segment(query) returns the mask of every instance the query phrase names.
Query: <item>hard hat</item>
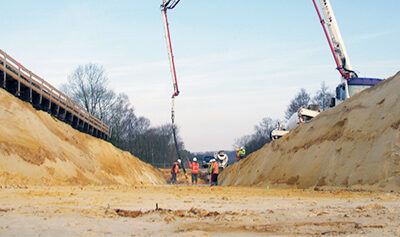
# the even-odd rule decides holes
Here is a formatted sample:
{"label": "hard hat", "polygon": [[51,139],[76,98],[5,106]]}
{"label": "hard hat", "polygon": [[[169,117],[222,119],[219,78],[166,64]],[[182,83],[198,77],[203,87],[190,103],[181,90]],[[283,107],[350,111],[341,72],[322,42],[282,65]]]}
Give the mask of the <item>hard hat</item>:
{"label": "hard hat", "polygon": [[242,150],[245,148],[243,147],[239,148]]}
{"label": "hard hat", "polygon": [[176,161],[179,163],[181,163],[181,160],[179,159]]}
{"label": "hard hat", "polygon": [[197,158],[195,157],[194,156],[193,161],[197,161]]}
{"label": "hard hat", "polygon": [[235,150],[239,151],[241,149],[238,148]]}
{"label": "hard hat", "polygon": [[211,159],[210,162],[215,162],[216,160],[215,159]]}

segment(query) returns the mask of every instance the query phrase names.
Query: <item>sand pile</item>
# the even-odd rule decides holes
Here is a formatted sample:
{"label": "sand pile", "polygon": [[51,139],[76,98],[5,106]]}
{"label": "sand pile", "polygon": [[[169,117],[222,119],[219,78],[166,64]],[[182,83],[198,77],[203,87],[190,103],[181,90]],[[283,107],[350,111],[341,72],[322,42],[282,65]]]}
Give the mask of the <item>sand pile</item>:
{"label": "sand pile", "polygon": [[29,103],[23,102],[0,88],[0,184],[5,185],[22,185],[26,184],[49,185],[100,184],[104,185],[113,184],[128,185],[166,183],[160,171],[136,158],[129,153],[119,150],[109,143],[74,130],[71,126],[56,119],[44,112],[35,110]]}
{"label": "sand pile", "polygon": [[244,160],[228,167],[220,176],[220,183],[224,185],[246,185],[291,187],[304,188],[320,187],[360,189],[367,190],[393,190],[400,191],[400,72],[394,76],[377,85],[358,94],[337,106],[322,113],[310,122],[298,127],[282,138],[267,145]]}

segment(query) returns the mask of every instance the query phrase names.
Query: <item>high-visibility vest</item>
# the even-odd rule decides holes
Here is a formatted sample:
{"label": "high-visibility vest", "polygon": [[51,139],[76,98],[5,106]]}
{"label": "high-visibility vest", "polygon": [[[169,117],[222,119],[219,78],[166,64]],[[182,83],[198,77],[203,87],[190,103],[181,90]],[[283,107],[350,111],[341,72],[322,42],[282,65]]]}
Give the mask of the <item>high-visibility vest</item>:
{"label": "high-visibility vest", "polygon": [[212,167],[212,173],[215,174],[219,174],[219,166],[217,162],[213,162]]}
{"label": "high-visibility vest", "polygon": [[245,156],[246,152],[243,148],[242,150],[239,151],[239,156],[242,158]]}
{"label": "high-visibility vest", "polygon": [[196,162],[191,162],[193,163],[189,163],[190,168],[192,169],[192,173],[194,174],[198,174],[199,172],[199,164]]}
{"label": "high-visibility vest", "polygon": [[179,171],[179,166],[175,161],[175,164],[174,162],[171,170],[171,173],[173,173],[177,174]]}

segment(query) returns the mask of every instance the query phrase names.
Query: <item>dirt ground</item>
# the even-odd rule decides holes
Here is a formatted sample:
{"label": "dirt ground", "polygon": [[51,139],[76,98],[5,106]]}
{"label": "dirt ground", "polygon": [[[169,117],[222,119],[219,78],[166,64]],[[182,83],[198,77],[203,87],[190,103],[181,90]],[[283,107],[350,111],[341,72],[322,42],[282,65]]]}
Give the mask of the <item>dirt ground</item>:
{"label": "dirt ground", "polygon": [[331,188],[391,191],[400,191],[400,71],[397,74],[372,87],[357,94],[336,106],[322,112],[310,121],[299,126],[292,130],[280,139],[267,144],[258,151],[249,154],[247,158],[227,167],[226,171],[220,175],[220,183],[224,185],[261,186],[271,185],[282,188],[286,187],[309,188],[320,187]]}
{"label": "dirt ground", "polygon": [[254,187],[219,187],[180,185],[127,186],[90,186],[2,186],[0,190],[0,236],[149,236],[248,236],[271,235],[339,235],[400,236],[400,193],[337,191],[319,191],[288,189],[277,189]]}
{"label": "dirt ground", "polygon": [[13,95],[0,88],[0,185],[88,185],[92,184],[103,185],[129,185],[152,184],[164,184],[165,182],[159,170],[133,156],[129,152],[123,151],[115,147],[110,143],[80,132],[72,128],[69,124],[62,122],[45,112],[36,110],[29,103],[21,101]]}
{"label": "dirt ground", "polygon": [[[303,235],[400,236],[400,93],[400,72],[392,78],[360,93],[337,106],[322,113],[311,121],[298,127],[281,139],[268,144],[245,159],[230,166],[219,175],[219,182],[225,186],[209,186],[207,180],[199,179],[199,185],[191,185],[190,169],[186,179],[182,171],[178,176],[178,185],[165,184],[170,180],[170,169],[159,170],[131,155],[114,147],[109,143],[78,132],[70,126],[41,111],[37,111],[29,104],[0,89],[0,236],[218,236]],[[207,170],[203,170],[203,176],[207,177]]]}

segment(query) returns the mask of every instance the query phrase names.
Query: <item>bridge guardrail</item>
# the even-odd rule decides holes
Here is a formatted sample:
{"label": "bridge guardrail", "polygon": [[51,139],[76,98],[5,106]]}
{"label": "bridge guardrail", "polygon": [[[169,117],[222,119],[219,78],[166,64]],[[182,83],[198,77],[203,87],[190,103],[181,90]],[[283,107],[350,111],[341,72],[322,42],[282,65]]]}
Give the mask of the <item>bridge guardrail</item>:
{"label": "bridge guardrail", "polygon": [[33,90],[41,96],[47,97],[50,102],[62,107],[67,111],[105,134],[109,137],[110,133],[110,127],[102,121],[88,112],[82,107],[62,92],[40,77],[23,66],[17,61],[4,52],[5,51],[0,50],[0,66],[4,71],[4,80],[3,82],[5,86],[6,75],[8,74],[18,81],[18,88],[21,83]]}

